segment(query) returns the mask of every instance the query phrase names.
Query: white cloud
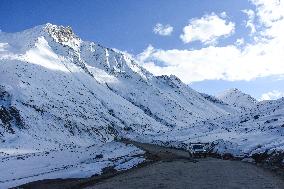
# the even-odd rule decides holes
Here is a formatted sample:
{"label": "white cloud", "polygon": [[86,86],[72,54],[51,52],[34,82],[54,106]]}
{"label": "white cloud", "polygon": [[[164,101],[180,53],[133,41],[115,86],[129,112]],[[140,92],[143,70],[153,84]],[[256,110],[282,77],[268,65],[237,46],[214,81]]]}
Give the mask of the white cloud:
{"label": "white cloud", "polygon": [[183,28],[183,34],[180,35],[180,37],[184,43],[189,43],[193,41],[200,41],[203,43],[208,44],[216,42],[217,39],[222,36],[228,36],[234,33],[235,28],[235,24],[226,20],[227,15],[224,11],[223,13],[221,13],[220,17],[214,13],[211,13],[210,15],[206,15],[202,16],[204,17],[191,19],[188,25]]}
{"label": "white cloud", "polygon": [[161,24],[162,23],[157,23],[153,29],[153,31],[156,35],[157,34],[164,36],[168,36],[172,34],[171,33],[173,32],[173,27],[170,25],[169,24],[165,25]]}
{"label": "white cloud", "polygon": [[259,23],[264,29],[260,33],[261,37],[265,39],[270,38],[277,38],[280,43],[283,43],[284,39],[283,30],[284,32],[284,1],[282,0],[268,0],[270,1],[264,0],[250,0],[257,6],[257,10],[256,14],[258,18]]}
{"label": "white cloud", "polygon": [[284,92],[276,91],[278,90],[275,90],[262,94],[260,100],[273,100],[280,99],[278,98],[284,97]]}
{"label": "white cloud", "polygon": [[[156,49],[150,46],[143,53],[138,56],[138,58],[145,68],[156,75],[173,74],[179,77],[186,83],[188,83],[196,81],[220,79],[233,81],[238,80],[250,80],[258,77],[262,77],[277,74],[284,74],[284,70],[279,68],[284,65],[282,61],[284,58],[282,51],[276,51],[268,52],[269,54],[264,53],[262,49],[272,48],[266,44],[260,44],[256,46],[248,45],[242,50],[233,45],[222,47],[217,47],[211,46],[197,50],[177,50],[179,49],[168,50]],[[162,62],[166,65],[162,67],[153,63],[156,61]],[[274,59],[270,58],[274,57]]]}
{"label": "white cloud", "polygon": [[245,43],[243,38],[238,38],[235,43],[235,45],[240,46],[244,44]]}
{"label": "white cloud", "polygon": [[256,32],[256,30],[254,22],[255,18],[255,14],[253,10],[249,9],[246,9],[241,11],[243,12],[248,16],[248,20],[246,22],[246,26],[248,29],[249,27],[251,31],[251,35],[252,34]]}
{"label": "white cloud", "polygon": [[0,52],[8,51],[7,50],[7,49],[9,46],[9,44],[7,43],[0,43]]}
{"label": "white cloud", "polygon": [[[255,40],[253,43],[242,43],[244,42],[241,38],[233,44],[221,47],[210,45],[207,47],[196,50],[187,50],[173,49],[169,50],[157,49],[150,45],[142,54],[138,55],[138,59],[145,68],[156,75],[173,74],[177,76],[186,83],[198,81],[222,79],[231,81],[242,80],[248,81],[259,77],[274,76],[284,76],[284,52],[284,37],[283,33],[284,29],[284,15],[283,0],[275,9],[274,1],[269,1],[255,0],[252,2],[256,3],[255,18],[259,28],[253,36]],[[184,38],[190,41],[193,39],[197,39],[197,33],[195,38]],[[206,38],[212,40],[212,37],[202,37],[201,41]],[[271,4],[266,5],[267,2],[271,2]],[[271,13],[276,9],[276,13]],[[271,9],[267,8],[266,6],[273,8]],[[203,17],[203,18],[208,17],[208,15]],[[281,6],[282,11],[279,10]]]}
{"label": "white cloud", "polygon": [[256,13],[258,17],[260,22],[266,26],[269,26],[267,27],[274,25],[276,21],[283,20],[284,12],[284,4],[283,0],[250,0],[251,2],[257,6],[257,13]]}
{"label": "white cloud", "polygon": [[220,17],[225,19],[226,17],[227,19],[227,13],[226,12],[222,12],[220,15]]}

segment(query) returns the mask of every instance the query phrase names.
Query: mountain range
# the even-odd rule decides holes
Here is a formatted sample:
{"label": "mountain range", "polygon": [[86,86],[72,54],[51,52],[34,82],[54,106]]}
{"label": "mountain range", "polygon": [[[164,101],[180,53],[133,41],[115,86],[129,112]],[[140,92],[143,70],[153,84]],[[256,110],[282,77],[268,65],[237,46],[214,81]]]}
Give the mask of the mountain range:
{"label": "mountain range", "polygon": [[230,154],[236,157],[250,157],[254,154],[284,152],[284,98],[272,101],[265,101],[259,102],[249,95],[244,93],[237,89],[229,89],[216,97],[195,91],[174,75],[155,76],[143,68],[129,55],[114,49],[108,48],[93,42],[83,41],[68,27],[46,24],[16,33],[8,33],[0,32],[0,161],[1,168],[0,188],[11,187],[36,180],[55,178],[69,178],[86,177],[102,173],[103,168],[111,166],[118,170],[128,169],[144,161],[144,151],[134,146],[121,143],[119,139],[125,138],[137,141],[152,143],[175,147],[184,147],[191,142],[206,142],[212,145],[214,154]]}

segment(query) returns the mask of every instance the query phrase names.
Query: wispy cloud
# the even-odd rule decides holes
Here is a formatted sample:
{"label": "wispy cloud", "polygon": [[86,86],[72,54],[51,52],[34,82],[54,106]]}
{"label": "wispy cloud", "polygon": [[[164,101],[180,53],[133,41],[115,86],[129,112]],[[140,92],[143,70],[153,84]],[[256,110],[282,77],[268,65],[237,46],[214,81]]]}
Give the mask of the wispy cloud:
{"label": "wispy cloud", "polygon": [[246,20],[246,27],[249,28],[250,28],[251,32],[252,35],[254,32],[255,34],[256,30],[254,22],[255,18],[255,14],[253,10],[249,9],[246,9],[241,11],[246,14],[248,16],[248,20]]}
{"label": "wispy cloud", "polygon": [[203,17],[199,18],[194,18],[190,20],[188,25],[183,28],[183,34],[180,35],[180,37],[184,43],[189,43],[193,41],[200,41],[203,43],[208,44],[216,42],[217,39],[222,36],[228,36],[234,33],[235,28],[235,24],[232,22],[226,20],[227,17],[225,11],[218,16],[214,12],[209,15],[204,15]]}
{"label": "wispy cloud", "polygon": [[274,100],[278,99],[282,97],[284,97],[284,92],[281,92],[277,90],[275,90],[262,94],[260,100]]}
{"label": "wispy cloud", "polygon": [[162,23],[158,23],[154,26],[153,31],[154,33],[160,35],[164,36],[168,36],[172,34],[171,33],[173,32],[173,27],[170,25],[169,24],[165,25],[161,24]]}

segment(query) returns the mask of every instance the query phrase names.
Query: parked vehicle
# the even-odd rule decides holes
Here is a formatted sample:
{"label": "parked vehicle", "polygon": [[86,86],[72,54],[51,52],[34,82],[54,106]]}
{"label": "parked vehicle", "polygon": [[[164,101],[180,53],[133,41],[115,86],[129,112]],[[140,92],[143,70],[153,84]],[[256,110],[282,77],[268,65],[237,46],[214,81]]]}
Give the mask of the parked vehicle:
{"label": "parked vehicle", "polygon": [[190,158],[191,157],[206,157],[208,151],[207,148],[208,144],[206,143],[190,143],[188,146],[187,150],[188,150]]}

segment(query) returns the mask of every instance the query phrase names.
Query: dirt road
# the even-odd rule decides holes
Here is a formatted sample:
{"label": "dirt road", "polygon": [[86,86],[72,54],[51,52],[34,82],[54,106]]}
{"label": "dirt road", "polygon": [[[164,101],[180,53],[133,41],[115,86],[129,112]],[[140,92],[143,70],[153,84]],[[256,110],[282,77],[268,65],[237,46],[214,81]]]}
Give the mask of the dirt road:
{"label": "dirt road", "polygon": [[111,169],[102,175],[83,179],[58,179],[39,181],[21,186],[21,188],[28,189],[32,189],[36,188],[43,189],[62,189],[66,188],[73,189],[81,188],[90,189],[169,189],[260,189],[264,188],[268,189],[284,189],[284,179],[269,171],[260,167],[251,164],[238,161],[215,159],[217,158],[203,158],[195,159],[189,158],[189,154],[185,151],[161,147],[156,145],[144,144],[124,141],[127,143],[131,143],[145,150],[149,162],[143,164],[138,167],[122,172],[116,172]]}
{"label": "dirt road", "polygon": [[134,169],[102,181],[92,186],[86,187],[89,189],[131,189],[129,188],[140,189],[154,188],[183,189],[189,188],[196,189],[203,189],[208,188],[219,189],[252,189],[271,188],[284,189],[284,181],[272,173],[254,165],[238,161],[225,160],[210,158],[199,159],[195,162],[188,158],[188,154],[184,151],[165,148],[153,145],[136,143],[134,144],[145,149],[152,155],[162,160],[138,169]]}

